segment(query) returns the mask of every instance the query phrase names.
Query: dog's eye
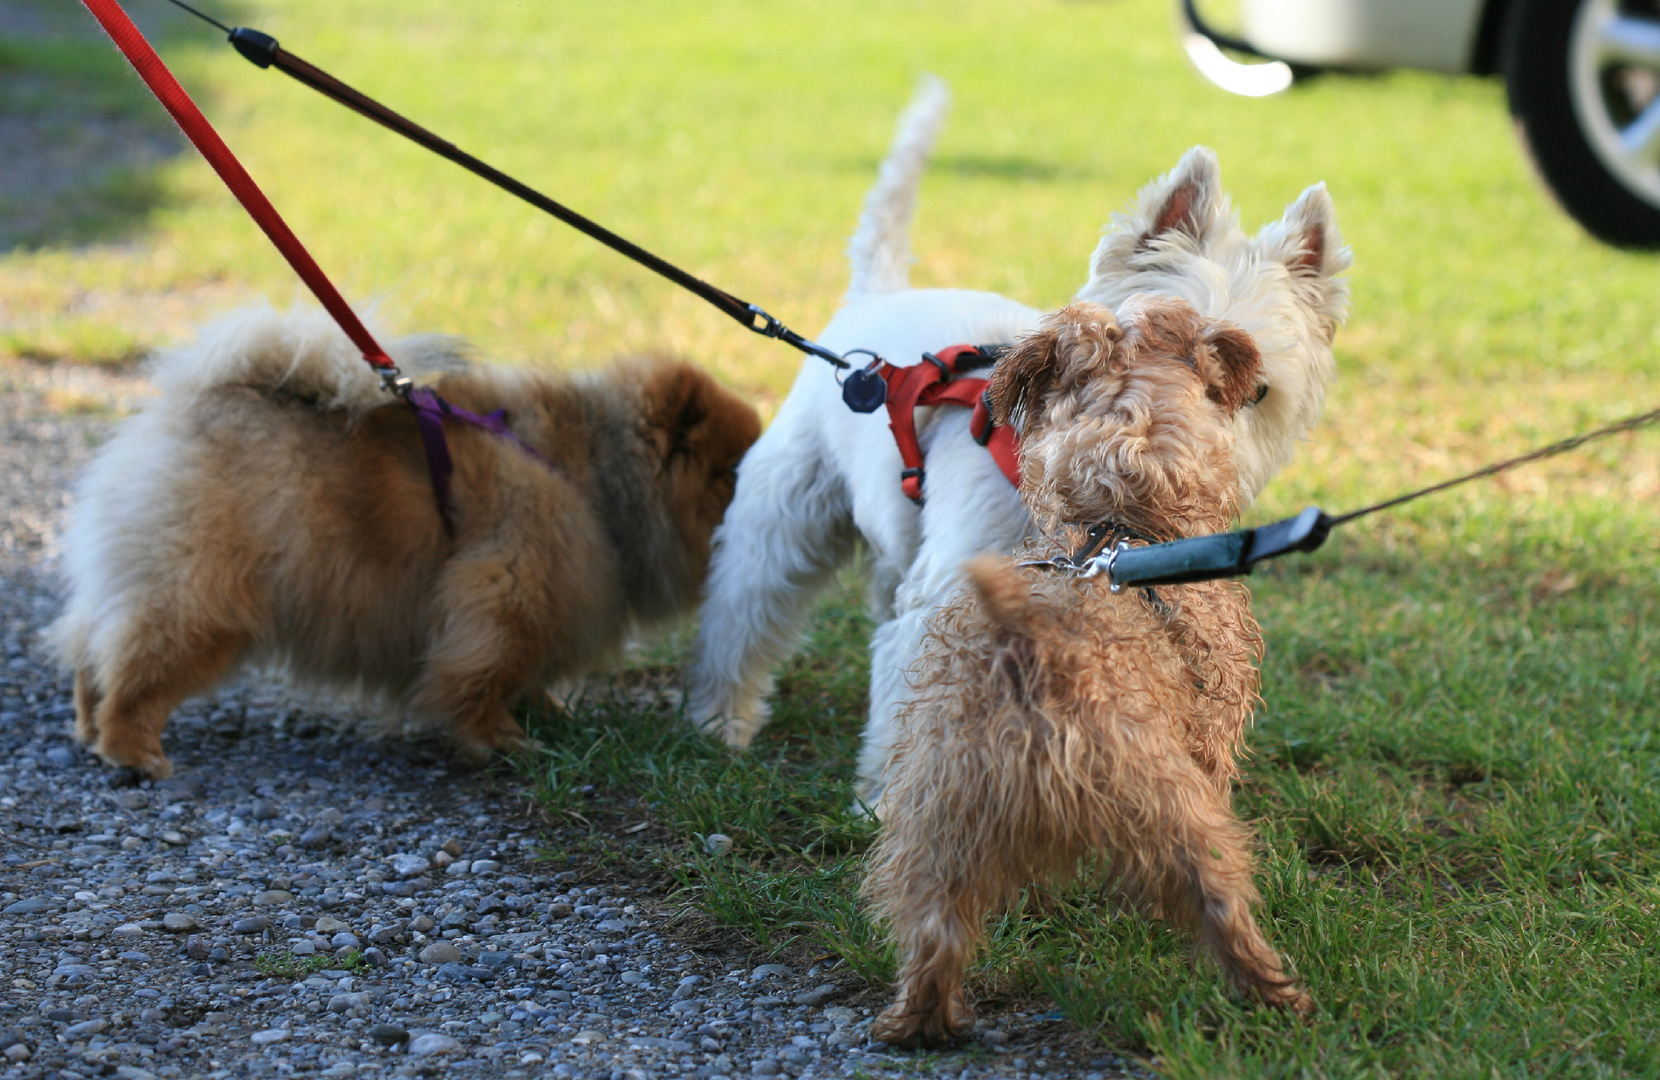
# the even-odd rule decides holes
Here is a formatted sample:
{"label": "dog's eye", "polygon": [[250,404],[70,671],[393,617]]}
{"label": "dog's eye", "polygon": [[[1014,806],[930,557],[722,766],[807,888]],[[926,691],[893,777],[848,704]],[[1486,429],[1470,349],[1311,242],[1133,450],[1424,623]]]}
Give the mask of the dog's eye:
{"label": "dog's eye", "polygon": [[1253,406],[1258,404],[1269,394],[1269,387],[1266,383],[1257,388],[1257,391],[1250,403]]}

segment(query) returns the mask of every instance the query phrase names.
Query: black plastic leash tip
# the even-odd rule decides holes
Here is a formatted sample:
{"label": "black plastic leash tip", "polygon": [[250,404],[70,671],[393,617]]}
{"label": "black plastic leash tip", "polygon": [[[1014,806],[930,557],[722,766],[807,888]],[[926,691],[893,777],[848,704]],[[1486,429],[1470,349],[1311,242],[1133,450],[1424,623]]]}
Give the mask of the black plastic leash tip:
{"label": "black plastic leash tip", "polygon": [[268,68],[274,63],[279,44],[276,39],[259,31],[243,27],[236,27],[229,32],[228,39],[235,49],[245,58],[262,69]]}
{"label": "black plastic leash tip", "polygon": [[1294,552],[1310,552],[1319,548],[1330,534],[1334,519],[1316,507],[1309,507],[1296,516],[1255,528],[1138,547],[1122,547],[1114,554],[1108,574],[1114,588],[1181,584],[1248,575],[1257,563]]}

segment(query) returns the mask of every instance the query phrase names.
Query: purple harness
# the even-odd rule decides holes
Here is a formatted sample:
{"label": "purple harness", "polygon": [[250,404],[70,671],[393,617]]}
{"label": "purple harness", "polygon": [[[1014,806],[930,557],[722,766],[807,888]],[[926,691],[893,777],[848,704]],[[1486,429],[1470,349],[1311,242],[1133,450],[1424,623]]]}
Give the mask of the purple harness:
{"label": "purple harness", "polygon": [[554,467],[552,462],[508,427],[504,408],[482,416],[446,402],[430,388],[414,387],[407,390],[406,399],[415,411],[440,516],[447,536],[455,536],[455,510],[451,495],[452,462],[443,428],[443,421],[447,419],[471,425],[512,442],[523,452],[550,468]]}

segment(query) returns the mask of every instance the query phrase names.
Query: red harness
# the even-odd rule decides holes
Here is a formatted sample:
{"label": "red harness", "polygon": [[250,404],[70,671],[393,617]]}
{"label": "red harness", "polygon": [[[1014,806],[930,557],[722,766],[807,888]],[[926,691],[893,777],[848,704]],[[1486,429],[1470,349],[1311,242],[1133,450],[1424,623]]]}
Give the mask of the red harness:
{"label": "red harness", "polygon": [[914,411],[920,406],[953,405],[971,407],[970,431],[976,442],[987,448],[1000,470],[1012,485],[1018,486],[1020,475],[1018,439],[1013,429],[993,423],[985,398],[988,378],[963,374],[993,362],[1002,349],[992,346],[955,345],[935,353],[925,353],[923,362],[901,368],[882,360],[875,371],[886,384],[886,405],[893,434],[904,465],[900,482],[905,495],[921,504],[924,473],[924,458],[917,435]]}

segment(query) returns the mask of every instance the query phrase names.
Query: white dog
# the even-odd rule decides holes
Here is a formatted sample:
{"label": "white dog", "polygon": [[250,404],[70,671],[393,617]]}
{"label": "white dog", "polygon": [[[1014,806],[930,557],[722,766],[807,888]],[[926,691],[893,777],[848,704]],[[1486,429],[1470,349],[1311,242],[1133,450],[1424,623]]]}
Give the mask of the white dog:
{"label": "white dog", "polygon": [[[927,464],[923,505],[919,508],[901,491],[901,459],[884,412],[857,414],[844,405],[835,372],[821,360],[808,359],[772,425],[742,460],[735,498],[718,530],[688,689],[689,718],[734,746],[746,746],[766,722],[772,670],[794,650],[813,597],[863,537],[872,557],[873,640],[869,717],[859,764],[859,798],[878,808],[896,706],[907,694],[906,675],[929,615],[958,589],[963,561],[981,552],[1011,552],[1026,536],[1031,523],[1012,485],[969,433],[969,409],[947,406],[917,410],[917,425]],[[1078,298],[1115,310],[1137,293],[1179,296],[1208,319],[1230,321],[1252,334],[1263,357],[1265,384],[1257,401],[1240,410],[1235,421],[1241,505],[1248,505],[1317,420],[1333,370],[1332,339],[1347,310],[1347,282],[1338,275],[1350,266],[1323,183],[1306,189],[1278,221],[1247,238],[1223,191],[1214,154],[1196,146],[1170,172],[1141,190],[1130,213],[1117,216],[1098,244]],[[908,229],[918,181],[949,102],[943,83],[930,79],[904,116],[851,244],[852,280],[846,302],[817,340],[838,352],[866,348],[901,366],[954,344],[1008,344],[1034,329],[1044,313],[993,293],[908,287]]]}

